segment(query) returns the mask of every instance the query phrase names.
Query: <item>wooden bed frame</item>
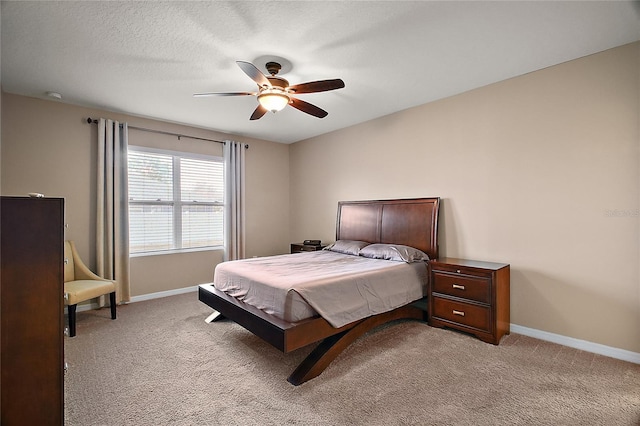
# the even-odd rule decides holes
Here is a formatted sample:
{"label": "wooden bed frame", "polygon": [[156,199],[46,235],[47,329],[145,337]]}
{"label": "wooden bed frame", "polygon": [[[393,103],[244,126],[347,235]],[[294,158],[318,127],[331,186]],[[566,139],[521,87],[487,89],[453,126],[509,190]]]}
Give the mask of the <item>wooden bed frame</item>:
{"label": "wooden bed frame", "polygon": [[[360,336],[373,328],[391,321],[402,319],[426,320],[426,305],[424,299],[387,312],[356,321],[339,328],[333,328],[324,318],[316,317],[294,323],[287,322],[236,299],[218,290],[211,284],[199,285],[199,300],[216,310],[206,321],[211,322],[226,316],[283,352],[287,353],[316,342],[321,342],[294,371],[287,380],[294,385],[299,385],[317,376],[347,347]],[[429,255],[430,259],[438,259],[437,229],[438,223],[439,198],[420,198],[388,200],[339,202],[337,218],[336,239],[367,241],[371,243],[391,243],[407,245],[420,249]]]}

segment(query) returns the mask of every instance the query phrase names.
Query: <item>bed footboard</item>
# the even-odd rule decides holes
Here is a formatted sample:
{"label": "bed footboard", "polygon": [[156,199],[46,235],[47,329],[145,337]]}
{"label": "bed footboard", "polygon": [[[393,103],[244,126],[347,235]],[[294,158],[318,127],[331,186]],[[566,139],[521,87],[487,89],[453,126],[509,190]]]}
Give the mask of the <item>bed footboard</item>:
{"label": "bed footboard", "polygon": [[332,335],[338,334],[353,327],[364,320],[357,321],[346,325],[340,328],[334,328],[327,321],[320,317],[312,318],[294,323],[288,322],[268,314],[261,310],[238,300],[217,289],[211,284],[204,284],[199,286],[199,300],[211,307],[221,315],[237,323],[285,353],[292,351],[322,340]]}

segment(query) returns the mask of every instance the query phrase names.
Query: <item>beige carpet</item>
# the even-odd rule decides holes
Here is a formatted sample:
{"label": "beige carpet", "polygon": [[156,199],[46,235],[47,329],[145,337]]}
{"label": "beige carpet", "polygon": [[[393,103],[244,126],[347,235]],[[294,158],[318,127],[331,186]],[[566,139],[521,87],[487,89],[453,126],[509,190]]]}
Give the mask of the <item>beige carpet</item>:
{"label": "beige carpet", "polygon": [[285,379],[312,348],[307,348],[285,355],[230,321],[207,324],[203,321],[211,309],[197,300],[196,292],[118,307],[118,320],[110,321],[108,309],[78,313],[77,337],[65,339],[65,356],[69,366],[65,379],[65,425],[490,425],[640,425],[640,366],[513,334],[505,337],[499,346],[487,344],[469,336],[411,321],[396,323],[363,336],[338,357],[322,375],[298,387],[289,384]]}

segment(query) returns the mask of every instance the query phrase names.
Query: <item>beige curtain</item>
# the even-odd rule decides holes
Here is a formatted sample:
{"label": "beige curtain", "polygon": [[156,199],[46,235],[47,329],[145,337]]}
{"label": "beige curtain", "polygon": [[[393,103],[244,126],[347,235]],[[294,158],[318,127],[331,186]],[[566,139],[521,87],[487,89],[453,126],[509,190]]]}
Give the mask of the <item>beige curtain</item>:
{"label": "beige curtain", "polygon": [[96,245],[97,263],[97,272],[100,276],[117,282],[117,303],[130,301],[128,197],[127,158],[128,132],[127,123],[121,123],[106,119],[98,119],[97,212]]}
{"label": "beige curtain", "polygon": [[225,141],[224,147],[225,173],[225,205],[224,228],[225,260],[232,260],[243,259],[245,255],[245,158],[246,148],[244,144],[232,141]]}

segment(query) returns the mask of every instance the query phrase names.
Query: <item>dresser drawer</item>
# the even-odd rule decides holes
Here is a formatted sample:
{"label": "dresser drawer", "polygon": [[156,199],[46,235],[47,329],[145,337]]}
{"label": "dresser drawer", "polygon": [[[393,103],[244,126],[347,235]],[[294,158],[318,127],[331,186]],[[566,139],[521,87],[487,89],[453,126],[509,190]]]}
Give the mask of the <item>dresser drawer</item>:
{"label": "dresser drawer", "polygon": [[449,295],[485,303],[490,303],[490,295],[491,287],[489,278],[475,277],[444,273],[435,270],[433,275],[434,281],[432,287],[433,292]]}
{"label": "dresser drawer", "polygon": [[435,296],[433,296],[433,317],[440,318],[445,320],[485,331],[490,331],[490,319],[491,311],[489,307],[479,306],[455,301]]}

